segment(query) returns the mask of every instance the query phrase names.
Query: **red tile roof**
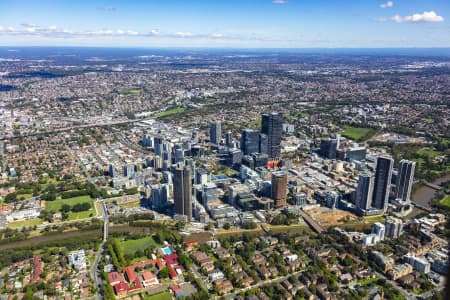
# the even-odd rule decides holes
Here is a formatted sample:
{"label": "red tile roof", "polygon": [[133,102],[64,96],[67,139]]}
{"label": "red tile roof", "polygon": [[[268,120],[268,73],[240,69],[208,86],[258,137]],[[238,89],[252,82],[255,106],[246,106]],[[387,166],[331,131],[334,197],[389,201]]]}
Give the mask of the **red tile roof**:
{"label": "red tile roof", "polygon": [[118,294],[125,291],[125,292],[128,291],[128,284],[124,282],[120,282],[120,283],[114,286],[114,291],[115,289],[116,294]]}
{"label": "red tile roof", "polygon": [[166,265],[178,265],[178,255],[175,253],[172,254],[164,256],[164,260],[166,261]]}
{"label": "red tile roof", "polygon": [[125,273],[127,277],[129,282],[133,282],[138,276],[138,274],[133,270],[135,270],[135,266],[134,265],[132,266],[125,267]]}
{"label": "red tile roof", "polygon": [[178,285],[172,285],[171,289],[172,289],[174,293],[176,293],[180,292],[181,289],[180,288]]}
{"label": "red tile roof", "polygon": [[171,266],[169,266],[170,276],[171,279],[175,279],[177,278],[177,274],[173,267]]}
{"label": "red tile roof", "polygon": [[37,255],[33,257],[33,268],[31,282],[35,282],[38,281],[43,270],[42,255]]}
{"label": "red tile roof", "polygon": [[129,292],[130,290],[130,292],[138,290],[142,288],[142,285],[139,279],[140,278],[135,278],[131,285],[128,289]]}
{"label": "red tile roof", "polygon": [[146,281],[148,280],[152,280],[154,278],[154,274],[151,272],[144,272],[142,275],[144,280]]}
{"label": "red tile roof", "polygon": [[108,273],[108,279],[109,283],[113,286],[121,282],[125,282],[125,280],[123,276],[117,272],[112,272]]}

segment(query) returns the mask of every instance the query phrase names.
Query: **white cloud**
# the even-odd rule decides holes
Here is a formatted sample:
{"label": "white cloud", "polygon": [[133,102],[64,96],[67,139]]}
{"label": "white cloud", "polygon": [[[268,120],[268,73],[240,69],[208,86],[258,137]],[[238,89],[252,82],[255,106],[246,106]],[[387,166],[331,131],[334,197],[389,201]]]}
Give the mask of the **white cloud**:
{"label": "white cloud", "polygon": [[385,8],[392,8],[394,5],[393,1],[388,1],[385,3],[380,4],[380,7],[384,9]]}
{"label": "white cloud", "polygon": [[151,36],[155,36],[160,34],[161,33],[157,30],[151,30],[147,35]]}
{"label": "white cloud", "polygon": [[111,29],[89,30],[81,30],[79,31],[61,28],[54,26],[43,27],[33,24],[21,24],[21,27],[17,28],[11,27],[0,27],[0,35],[28,36],[50,37],[59,38],[93,37],[120,36],[153,36],[160,33],[156,30],[151,30],[148,34],[144,34],[137,31],[131,30],[127,30],[119,29],[115,30]]}
{"label": "white cloud", "polygon": [[182,37],[183,38],[187,37],[191,37],[194,35],[190,32],[176,32],[174,35],[178,37]]}
{"label": "white cloud", "polygon": [[213,40],[217,42],[242,41],[259,41],[264,42],[273,40],[263,36],[243,35],[231,35],[218,32],[209,32],[195,33],[187,31],[162,32],[156,29],[144,31],[136,31],[123,28],[115,29],[108,28],[84,30],[77,30],[58,27],[53,25],[47,26],[43,26],[32,24],[21,24],[18,28],[12,27],[0,26],[0,37],[4,36],[13,37],[31,37],[57,39],[91,39],[110,38],[133,37],[141,37],[142,40],[154,38],[170,39]]}
{"label": "white cloud", "polygon": [[275,4],[284,4],[288,3],[288,0],[272,0],[272,3]]}
{"label": "white cloud", "polygon": [[440,22],[444,21],[444,17],[440,16],[433,11],[426,11],[422,13],[418,13],[408,16],[404,16],[396,15],[390,18],[389,20],[394,22],[397,23],[410,23],[431,22]]}
{"label": "white cloud", "polygon": [[215,33],[211,34],[211,37],[214,38],[222,38],[225,36],[223,34],[219,33]]}

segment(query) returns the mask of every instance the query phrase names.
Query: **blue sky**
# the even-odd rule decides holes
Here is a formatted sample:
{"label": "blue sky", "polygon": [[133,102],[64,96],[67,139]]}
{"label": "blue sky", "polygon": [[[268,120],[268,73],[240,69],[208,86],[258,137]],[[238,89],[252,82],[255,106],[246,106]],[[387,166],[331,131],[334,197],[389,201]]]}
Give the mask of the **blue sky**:
{"label": "blue sky", "polygon": [[147,47],[217,47],[250,48],[268,47],[272,48],[395,47],[450,47],[450,0],[243,0],[143,0],[139,1],[63,0],[0,0],[0,45],[92,46]]}

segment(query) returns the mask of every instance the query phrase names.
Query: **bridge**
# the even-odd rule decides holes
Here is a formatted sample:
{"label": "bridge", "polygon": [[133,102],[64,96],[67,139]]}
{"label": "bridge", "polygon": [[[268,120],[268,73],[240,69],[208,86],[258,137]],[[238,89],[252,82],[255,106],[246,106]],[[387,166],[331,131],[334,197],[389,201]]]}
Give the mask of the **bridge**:
{"label": "bridge", "polygon": [[433,189],[438,191],[442,190],[442,187],[428,182],[425,182],[424,184],[429,187]]}
{"label": "bridge", "polygon": [[301,216],[304,220],[315,232],[319,233],[323,233],[325,230],[304,211],[302,210],[299,211],[299,212]]}
{"label": "bridge", "polygon": [[108,237],[109,221],[108,213],[105,202],[103,199],[99,199],[100,204],[103,211],[103,222],[104,220],[103,229],[103,241],[106,242]]}

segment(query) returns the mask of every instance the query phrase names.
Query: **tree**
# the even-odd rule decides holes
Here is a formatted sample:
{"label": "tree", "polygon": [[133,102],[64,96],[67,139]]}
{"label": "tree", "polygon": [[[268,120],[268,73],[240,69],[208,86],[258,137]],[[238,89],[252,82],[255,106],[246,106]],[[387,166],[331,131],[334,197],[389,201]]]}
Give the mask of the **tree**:
{"label": "tree", "polygon": [[161,279],[168,278],[170,274],[170,269],[168,267],[164,267],[164,268],[160,270],[159,275]]}
{"label": "tree", "polygon": [[186,224],[186,222],[182,221],[178,221],[175,225],[175,226],[177,230],[181,230],[184,229],[184,228]]}
{"label": "tree", "polygon": [[61,207],[61,211],[62,213],[66,213],[70,211],[71,210],[71,206],[67,204],[63,204]]}
{"label": "tree", "polygon": [[225,230],[229,230],[231,227],[231,225],[229,223],[225,223],[223,226],[223,227]]}

